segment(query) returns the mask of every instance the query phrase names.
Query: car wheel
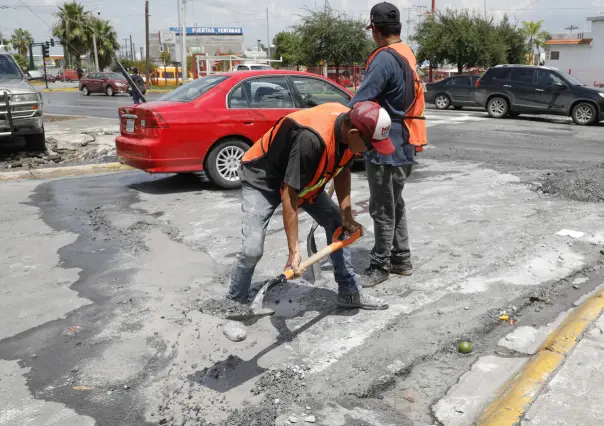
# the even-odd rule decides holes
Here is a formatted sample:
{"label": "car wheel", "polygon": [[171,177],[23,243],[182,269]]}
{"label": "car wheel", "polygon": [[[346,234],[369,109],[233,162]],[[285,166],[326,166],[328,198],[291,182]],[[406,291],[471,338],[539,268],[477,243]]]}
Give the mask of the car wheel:
{"label": "car wheel", "polygon": [[234,189],[240,187],[241,183],[239,177],[239,168],[241,159],[249,147],[245,142],[235,139],[226,140],[218,144],[210,153],[207,159],[207,171],[210,179],[217,185],[225,189]]}
{"label": "car wheel", "polygon": [[90,93],[88,88],[86,87],[88,86],[83,86],[82,89],[83,94],[86,96],[90,96]]}
{"label": "car wheel", "polygon": [[508,103],[506,99],[501,97],[494,97],[488,101],[487,108],[488,114],[493,118],[504,118],[508,113],[509,108]]}
{"label": "car wheel", "polygon": [[595,108],[592,104],[588,103],[579,103],[573,108],[572,113],[572,118],[574,122],[578,125],[592,125],[596,121],[597,117]]}
{"label": "car wheel", "polygon": [[43,130],[41,134],[27,135],[25,136],[26,150],[29,151],[45,151],[46,149],[45,134]]}
{"label": "car wheel", "polygon": [[451,102],[449,97],[444,94],[440,94],[435,97],[435,101],[434,101],[436,108],[441,110],[445,110],[449,108]]}
{"label": "car wheel", "polygon": [[109,96],[114,96],[115,94],[114,90],[113,90],[112,86],[107,86],[106,89],[106,95]]}

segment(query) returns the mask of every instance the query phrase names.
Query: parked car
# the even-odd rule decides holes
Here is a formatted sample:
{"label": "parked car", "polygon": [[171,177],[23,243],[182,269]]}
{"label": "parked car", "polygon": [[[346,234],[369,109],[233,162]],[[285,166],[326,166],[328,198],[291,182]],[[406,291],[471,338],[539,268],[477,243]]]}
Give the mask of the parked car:
{"label": "parked car", "polygon": [[240,161],[247,149],[274,125],[283,116],[300,109],[328,102],[348,103],[352,96],[346,89],[318,75],[295,71],[264,70],[260,71],[236,72],[205,76],[191,82],[163,96],[156,101],[119,108],[120,134],[116,139],[117,154],[120,162],[150,173],[189,173],[203,171],[214,183],[223,188],[236,188],[240,186],[238,171]]}
{"label": "parked car", "polygon": [[489,69],[477,83],[476,101],[481,106],[487,109],[488,114],[494,118],[503,118],[509,115],[516,116],[522,113],[570,116],[577,125],[590,125],[604,120],[604,90],[593,87],[588,87],[571,75],[556,68],[540,66],[512,65],[500,65]]}
{"label": "parked car", "polygon": [[239,64],[232,67],[232,71],[251,71],[270,70],[274,69],[269,65],[265,64]]}
{"label": "parked car", "polygon": [[449,77],[437,82],[425,84],[425,103],[434,103],[437,109],[445,110],[452,106],[456,109],[460,109],[465,106],[476,106],[475,99],[476,82],[481,77],[478,75],[460,75]]}
{"label": "parked car", "polygon": [[57,76],[57,80],[62,82],[66,82],[77,81],[79,80],[78,74],[76,70],[68,69],[67,70],[63,70],[58,73]]}
{"label": "parked car", "polygon": [[87,75],[79,81],[79,89],[84,95],[89,96],[93,93],[102,93],[111,96],[127,92],[129,87],[128,82],[122,74],[114,72],[95,72]]}
{"label": "parked car", "polygon": [[15,137],[24,137],[27,151],[45,151],[45,136],[43,120],[43,108],[42,95],[34,89],[28,81],[28,77],[23,72],[11,54],[5,50],[0,50],[0,144],[4,141],[10,141]]}
{"label": "parked car", "polygon": [[42,81],[53,82],[57,81],[56,80],[56,76],[52,75],[53,74],[46,73],[45,77],[43,74],[42,79]]}

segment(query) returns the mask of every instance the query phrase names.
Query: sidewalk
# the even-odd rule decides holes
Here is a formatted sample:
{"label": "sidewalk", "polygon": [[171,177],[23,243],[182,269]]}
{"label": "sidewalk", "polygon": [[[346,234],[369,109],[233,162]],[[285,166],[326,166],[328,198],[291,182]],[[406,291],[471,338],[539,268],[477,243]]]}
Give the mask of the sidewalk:
{"label": "sidewalk", "polygon": [[[480,357],[473,365],[433,408],[434,416],[445,426],[466,426],[472,424],[483,426],[510,426],[514,425],[531,426],[535,425],[598,426],[604,424],[604,394],[601,390],[604,377],[604,282],[592,292],[577,300],[571,310],[561,313],[554,322],[539,328],[524,326],[518,327],[498,342],[499,349],[495,354]],[[580,285],[579,279],[572,285]]]}

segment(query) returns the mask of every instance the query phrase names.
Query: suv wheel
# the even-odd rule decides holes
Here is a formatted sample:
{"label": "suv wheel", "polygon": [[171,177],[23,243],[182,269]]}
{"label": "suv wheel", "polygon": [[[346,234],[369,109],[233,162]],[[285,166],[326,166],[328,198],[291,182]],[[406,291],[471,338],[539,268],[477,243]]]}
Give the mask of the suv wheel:
{"label": "suv wheel", "polygon": [[440,95],[437,95],[434,102],[437,109],[444,110],[448,109],[451,103],[450,99],[447,95],[443,94],[438,94]]}
{"label": "suv wheel", "polygon": [[572,113],[572,118],[574,122],[578,125],[589,125],[593,124],[596,120],[596,109],[592,104],[588,103],[579,103],[573,108]]}
{"label": "suv wheel", "polygon": [[210,179],[217,185],[225,189],[234,189],[241,186],[239,175],[239,168],[241,159],[249,147],[245,142],[235,139],[230,139],[222,142],[212,150],[207,159],[207,171]]}
{"label": "suv wheel", "polygon": [[106,89],[106,95],[109,96],[114,96],[115,94],[115,93],[112,86],[108,85]]}
{"label": "suv wheel", "polygon": [[83,94],[86,96],[90,96],[90,93],[88,88],[86,87],[88,86],[83,86],[82,89]]}
{"label": "suv wheel", "polygon": [[493,118],[504,118],[508,113],[509,108],[508,103],[506,99],[502,97],[494,97],[488,101],[487,108],[488,114]]}
{"label": "suv wheel", "polygon": [[26,150],[29,151],[46,151],[45,134],[43,130],[41,134],[27,135],[25,136]]}

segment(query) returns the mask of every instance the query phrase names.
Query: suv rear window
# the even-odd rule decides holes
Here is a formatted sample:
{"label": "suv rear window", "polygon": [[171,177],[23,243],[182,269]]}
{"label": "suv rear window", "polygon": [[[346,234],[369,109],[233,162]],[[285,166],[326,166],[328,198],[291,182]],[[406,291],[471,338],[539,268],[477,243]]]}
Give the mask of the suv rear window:
{"label": "suv rear window", "polygon": [[228,76],[217,75],[208,76],[202,77],[176,89],[157,99],[160,101],[167,101],[188,102],[196,99],[211,89],[229,78]]}

